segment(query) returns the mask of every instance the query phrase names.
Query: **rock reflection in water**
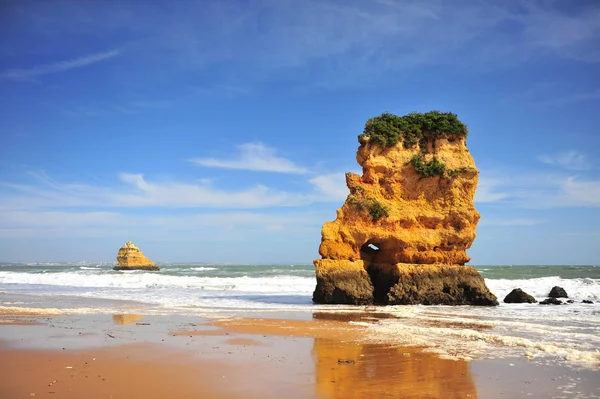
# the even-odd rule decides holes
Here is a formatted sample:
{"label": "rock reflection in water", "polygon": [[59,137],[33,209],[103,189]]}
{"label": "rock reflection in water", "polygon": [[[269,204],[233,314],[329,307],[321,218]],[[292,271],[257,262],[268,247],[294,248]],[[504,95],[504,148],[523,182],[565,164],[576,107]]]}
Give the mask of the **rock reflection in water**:
{"label": "rock reflection in water", "polygon": [[113,322],[120,325],[131,324],[140,321],[144,317],[143,315],[135,314],[114,314],[113,317]]}
{"label": "rock reflection in water", "polygon": [[316,374],[316,390],[319,397],[330,399],[371,398],[477,398],[477,393],[468,363],[464,361],[446,360],[413,348],[399,348],[378,344],[362,344],[354,342],[343,342],[321,338],[315,338],[313,352]]}

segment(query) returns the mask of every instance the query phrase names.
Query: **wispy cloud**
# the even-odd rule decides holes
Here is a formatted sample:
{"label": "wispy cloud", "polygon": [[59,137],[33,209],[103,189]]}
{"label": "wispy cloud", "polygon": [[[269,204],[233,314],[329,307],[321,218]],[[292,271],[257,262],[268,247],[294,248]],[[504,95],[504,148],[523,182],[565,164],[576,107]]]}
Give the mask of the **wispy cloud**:
{"label": "wispy cloud", "polygon": [[499,99],[500,104],[512,106],[516,102],[520,102],[529,107],[539,109],[567,106],[581,103],[592,102],[600,100],[600,88],[593,87],[597,83],[593,82],[575,87],[573,80],[567,80],[565,86],[565,82],[556,81],[535,83],[530,84],[528,88],[524,88],[517,93],[511,95],[504,98]]}
{"label": "wispy cloud", "polygon": [[315,176],[308,181],[315,186],[322,194],[324,198],[340,201],[340,205],[345,200],[349,193],[349,191],[346,185],[345,173],[333,173]]}
{"label": "wispy cloud", "polygon": [[218,232],[229,234],[241,228],[246,235],[248,231],[261,232],[271,232],[285,229],[316,228],[322,223],[322,219],[317,215],[294,212],[277,213],[257,212],[222,212],[204,213],[192,212],[175,215],[133,214],[128,212],[66,211],[48,211],[34,209],[25,211],[0,211],[0,237],[61,235],[74,236],[109,236],[143,232],[147,236],[153,229],[159,234],[185,233],[193,231],[195,235],[204,234],[214,235]]}
{"label": "wispy cloud", "polygon": [[600,51],[596,43],[600,40],[600,9],[591,2],[580,2],[564,7],[553,1],[540,0],[511,2],[497,2],[489,0],[462,1],[458,7],[453,3],[436,0],[413,2],[387,0],[361,1],[309,0],[298,2],[264,0],[257,2],[213,2],[209,4],[190,2],[172,9],[133,2],[123,2],[107,7],[95,4],[25,7],[22,23],[38,31],[53,31],[107,36],[125,32],[144,38],[127,48],[137,53],[143,64],[168,62],[170,68],[176,66],[180,70],[196,70],[223,63],[240,69],[215,83],[236,85],[242,76],[245,85],[251,84],[252,80],[275,79],[287,70],[297,78],[316,82],[366,84],[384,78],[385,74],[438,64],[443,58],[445,67],[451,68],[489,70],[514,66],[536,59],[551,57],[595,63],[600,61]]}
{"label": "wispy cloud", "polygon": [[559,154],[551,155],[539,155],[538,160],[546,164],[557,166],[564,168],[568,170],[588,170],[591,166],[586,156],[586,155],[574,150],[570,150]]}
{"label": "wispy cloud", "polygon": [[529,209],[542,209],[572,207],[600,207],[600,180],[584,180],[567,175],[565,173],[517,172],[508,168],[501,171],[496,171],[492,173],[486,173],[487,177],[481,180],[475,199],[479,203],[496,203],[508,206]]}
{"label": "wispy cloud", "polygon": [[301,174],[307,173],[307,169],[296,166],[292,161],[277,156],[275,149],[266,146],[261,143],[246,143],[237,147],[239,153],[237,157],[232,159],[200,158],[191,159],[190,162],[203,166],[209,167],[255,171]]}
{"label": "wispy cloud", "polygon": [[17,69],[9,69],[0,73],[0,79],[25,80],[38,76],[62,72],[73,69],[80,68],[87,66],[119,56],[122,52],[119,50],[111,50],[111,51],[95,53],[51,64],[38,65],[29,68]]}
{"label": "wispy cloud", "polygon": [[152,207],[167,208],[230,209],[269,208],[305,206],[313,203],[344,200],[343,174],[334,174],[314,177],[308,180],[303,192],[291,192],[261,185],[252,185],[230,191],[218,189],[209,178],[194,181],[158,180],[149,179],[140,173],[122,173],[118,174],[118,184],[104,185],[95,185],[76,183],[62,183],[43,173],[29,173],[36,180],[29,184],[0,181],[0,211],[25,211],[33,209],[53,210],[74,207],[93,210],[112,208],[148,208]]}
{"label": "wispy cloud", "polygon": [[600,181],[577,181],[572,177],[565,180],[561,185],[568,197],[570,198],[575,202],[586,204],[593,206],[600,206]]}
{"label": "wispy cloud", "polygon": [[118,180],[123,184],[111,186],[95,186],[84,184],[60,183],[43,174],[35,174],[38,184],[20,184],[0,183],[4,187],[11,192],[0,196],[0,202],[6,207],[17,209],[25,209],[55,207],[143,207],[208,208],[260,208],[282,206],[291,206],[308,203],[311,199],[305,195],[286,192],[260,185],[253,186],[233,191],[224,191],[212,186],[209,182],[152,181],[145,178],[143,174],[131,173],[121,173]]}
{"label": "wispy cloud", "polygon": [[484,203],[495,202],[508,198],[509,194],[500,190],[506,184],[502,179],[486,177],[480,177],[479,183],[477,187],[475,196],[474,201],[477,203]]}
{"label": "wispy cloud", "polygon": [[123,114],[127,115],[138,114],[145,112],[157,112],[172,109],[175,105],[180,106],[179,100],[161,99],[149,99],[141,100],[131,100],[117,101],[110,103],[85,104],[70,102],[62,104],[51,103],[46,105],[50,108],[70,117],[82,118],[93,117],[100,117],[112,115]]}

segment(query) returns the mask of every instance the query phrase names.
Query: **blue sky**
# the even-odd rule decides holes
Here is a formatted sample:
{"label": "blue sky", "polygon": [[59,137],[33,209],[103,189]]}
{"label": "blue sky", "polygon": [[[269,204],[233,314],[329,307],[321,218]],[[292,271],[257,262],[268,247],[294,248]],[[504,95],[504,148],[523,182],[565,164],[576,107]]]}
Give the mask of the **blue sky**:
{"label": "blue sky", "polygon": [[365,120],[386,111],[398,114],[435,109],[454,112],[470,127],[468,145],[481,172],[475,204],[482,216],[476,241],[469,251],[473,264],[600,264],[600,4],[596,1],[405,1],[383,0],[337,1],[328,0],[164,1],[15,1],[2,2],[0,12],[0,261],[110,261],[124,242],[132,239],[152,260],[242,263],[308,263],[317,258],[321,224],[332,219],[347,195],[343,176],[346,171],[360,172],[354,156]]}

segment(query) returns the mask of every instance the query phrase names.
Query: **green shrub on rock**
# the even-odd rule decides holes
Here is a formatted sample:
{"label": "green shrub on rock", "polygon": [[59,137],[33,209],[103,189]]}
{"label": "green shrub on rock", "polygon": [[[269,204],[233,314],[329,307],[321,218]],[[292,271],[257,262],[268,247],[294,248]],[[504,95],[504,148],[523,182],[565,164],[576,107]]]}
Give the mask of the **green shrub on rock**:
{"label": "green shrub on rock", "polygon": [[414,155],[412,159],[411,158],[411,163],[419,175],[426,178],[436,176],[443,176],[446,170],[446,165],[434,157],[430,162],[425,162],[421,155]]}
{"label": "green shrub on rock", "polygon": [[383,217],[389,216],[389,208],[383,205],[376,199],[372,197],[359,198],[352,194],[349,197],[349,203],[355,206],[360,210],[369,213],[372,218],[373,222],[377,221]]}
{"label": "green shrub on rock", "polygon": [[466,136],[468,133],[467,126],[458,119],[456,114],[448,112],[430,111],[431,112],[421,113],[414,112],[404,116],[400,117],[390,113],[386,112],[376,117],[371,118],[366,122],[362,136],[370,137],[370,142],[385,148],[392,147],[401,140],[406,148],[412,147],[418,143],[424,137],[438,138],[453,135],[457,135]]}

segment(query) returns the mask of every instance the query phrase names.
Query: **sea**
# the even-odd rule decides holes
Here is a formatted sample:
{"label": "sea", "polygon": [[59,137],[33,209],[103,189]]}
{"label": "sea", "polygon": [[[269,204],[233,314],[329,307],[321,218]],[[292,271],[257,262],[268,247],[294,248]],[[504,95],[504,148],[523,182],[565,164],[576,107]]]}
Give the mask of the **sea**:
{"label": "sea", "polygon": [[[576,367],[600,368],[600,266],[475,266],[484,278],[488,287],[498,298],[500,305],[496,307],[452,306],[381,306],[316,305],[311,302],[316,280],[313,265],[226,265],[199,263],[159,264],[161,271],[113,271],[110,263],[89,263],[74,263],[0,264],[0,306],[51,309],[62,314],[106,313],[119,314],[135,313],[163,315],[175,314],[213,318],[233,317],[314,318],[331,318],[366,327],[365,339],[406,346],[416,346],[450,359],[524,358],[537,362],[558,362]],[[564,288],[573,303],[561,305],[506,304],[501,301],[513,288],[520,288],[541,302],[555,285]],[[594,302],[587,305],[583,300]]]}

